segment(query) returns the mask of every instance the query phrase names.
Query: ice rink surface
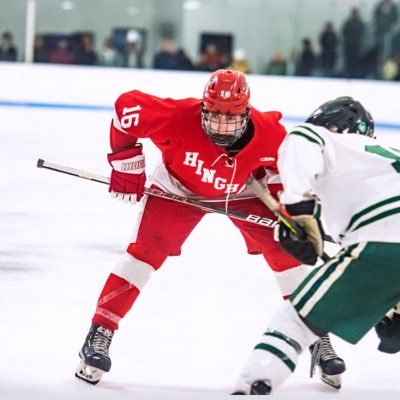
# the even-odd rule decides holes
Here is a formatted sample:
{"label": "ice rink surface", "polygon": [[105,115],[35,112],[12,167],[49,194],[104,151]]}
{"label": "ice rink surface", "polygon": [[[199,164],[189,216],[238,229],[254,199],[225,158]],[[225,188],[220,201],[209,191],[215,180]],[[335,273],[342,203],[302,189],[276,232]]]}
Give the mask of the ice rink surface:
{"label": "ice rink surface", "polygon": [[[194,397],[221,398],[230,393],[237,376],[250,351],[266,327],[270,317],[282,300],[271,271],[260,256],[248,256],[241,238],[228,219],[220,215],[207,215],[184,245],[182,256],[171,258],[152,278],[114,336],[111,352],[113,368],[96,387],[73,378],[80,348],[87,333],[97,298],[105,280],[128,242],[136,211],[135,207],[120,203],[108,197],[107,186],[35,167],[38,158],[106,175],[110,172],[105,156],[108,151],[108,130],[111,114],[104,111],[81,111],[3,107],[0,111],[0,210],[1,216],[0,239],[0,328],[1,348],[0,397],[6,399],[80,399],[189,398]],[[400,356],[385,355],[376,350],[378,342],[374,332],[370,332],[356,347],[334,338],[334,347],[348,363],[341,392],[332,391],[316,377],[309,379],[309,354],[304,354],[293,376],[274,393],[276,397],[303,399],[400,399]],[[146,142],[145,149],[149,172],[159,159],[158,153]],[[400,132],[381,133],[387,142],[399,146]]]}

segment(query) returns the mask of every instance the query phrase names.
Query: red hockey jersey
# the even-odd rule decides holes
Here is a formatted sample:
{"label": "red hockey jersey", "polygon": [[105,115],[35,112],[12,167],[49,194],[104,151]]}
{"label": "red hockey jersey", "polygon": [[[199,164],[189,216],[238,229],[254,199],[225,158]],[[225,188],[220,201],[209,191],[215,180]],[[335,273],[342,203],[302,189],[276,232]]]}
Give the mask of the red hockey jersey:
{"label": "red hockey jersey", "polygon": [[181,99],[161,98],[135,90],[122,94],[115,103],[115,113],[112,124],[110,141],[112,150],[117,151],[128,148],[134,144],[138,138],[149,138],[161,150],[163,162],[168,172],[194,194],[206,198],[214,198],[228,196],[241,192],[245,187],[247,181],[252,174],[261,167],[265,167],[277,174],[277,151],[286,134],[284,127],[279,122],[282,113],[276,112],[261,112],[251,106],[250,119],[254,127],[254,134],[249,143],[238,153],[234,156],[230,156],[228,151],[223,147],[215,145],[205,133],[201,124],[201,100],[193,98]]}

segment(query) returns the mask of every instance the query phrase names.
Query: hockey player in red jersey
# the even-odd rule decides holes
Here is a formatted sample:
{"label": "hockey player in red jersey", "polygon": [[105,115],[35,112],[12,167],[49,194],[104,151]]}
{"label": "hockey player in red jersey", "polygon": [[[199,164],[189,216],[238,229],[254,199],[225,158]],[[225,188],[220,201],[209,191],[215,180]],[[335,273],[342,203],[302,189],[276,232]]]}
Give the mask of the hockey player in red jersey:
{"label": "hockey player in red jersey", "polygon": [[[99,297],[91,327],[80,353],[81,360],[75,376],[94,384],[99,381],[103,372],[111,369],[109,349],[113,335],[121,320],[130,309],[153,272],[162,266],[168,256],[179,255],[184,242],[206,213],[206,211],[155,197],[143,196],[143,190],[146,182],[145,157],[138,139],[149,138],[162,153],[162,162],[153,173],[149,184],[166,192],[188,197],[219,201],[227,209],[234,211],[244,210],[271,219],[276,218],[245,185],[251,175],[262,181],[274,195],[281,189],[277,173],[277,150],[286,134],[284,127],[280,124],[281,114],[277,112],[262,112],[249,105],[250,91],[245,77],[242,73],[230,70],[219,70],[214,72],[206,85],[202,99],[191,98],[176,100],[169,98],[161,98],[135,90],[124,93],[116,100],[114,117],[111,126],[111,152],[107,158],[112,168],[109,189],[113,197],[132,203],[140,202],[141,208],[133,240],[109,276]],[[247,222],[231,219],[242,235],[250,254],[262,254],[270,267],[274,271],[284,298],[288,298],[296,286],[305,277],[308,268],[284,251],[274,239],[272,229]]]}

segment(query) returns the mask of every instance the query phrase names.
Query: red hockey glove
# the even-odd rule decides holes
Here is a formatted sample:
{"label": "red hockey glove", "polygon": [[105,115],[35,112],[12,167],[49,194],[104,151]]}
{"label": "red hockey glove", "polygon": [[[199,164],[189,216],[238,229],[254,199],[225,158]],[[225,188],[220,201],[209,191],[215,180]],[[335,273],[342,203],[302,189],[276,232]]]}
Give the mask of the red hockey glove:
{"label": "red hockey glove", "polygon": [[144,187],[146,181],[145,168],[145,159],[142,150],[142,145],[137,143],[134,148],[113,153],[108,154],[108,160],[113,169],[111,173],[109,191],[112,197],[120,200],[134,204],[141,199],[143,195]]}

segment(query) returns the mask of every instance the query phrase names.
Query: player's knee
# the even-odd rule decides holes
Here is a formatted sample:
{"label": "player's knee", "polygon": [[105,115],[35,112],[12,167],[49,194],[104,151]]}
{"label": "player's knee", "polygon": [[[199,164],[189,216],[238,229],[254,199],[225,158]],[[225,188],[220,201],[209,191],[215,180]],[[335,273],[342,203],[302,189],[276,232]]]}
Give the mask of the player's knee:
{"label": "player's knee", "polygon": [[117,264],[112,272],[117,276],[125,280],[140,290],[143,288],[150,278],[152,273],[154,272],[154,268],[146,262],[141,261],[130,254],[126,253],[120,260]]}
{"label": "player's knee", "polygon": [[153,246],[151,249],[147,246],[139,243],[130,243],[127,249],[127,253],[133,257],[152,266],[154,270],[157,270],[165,261],[169,255],[169,251],[159,248]]}
{"label": "player's knee", "polygon": [[289,298],[290,296],[307,275],[310,271],[310,267],[305,265],[301,265],[299,266],[281,271],[274,271],[274,273],[276,280],[284,298],[285,299]]}

